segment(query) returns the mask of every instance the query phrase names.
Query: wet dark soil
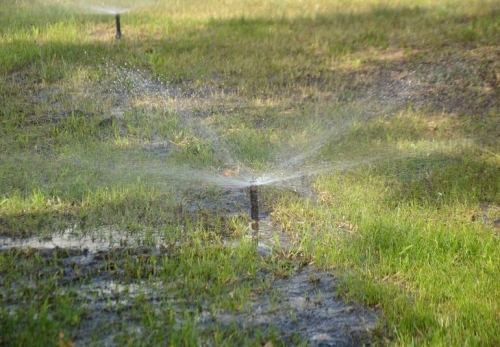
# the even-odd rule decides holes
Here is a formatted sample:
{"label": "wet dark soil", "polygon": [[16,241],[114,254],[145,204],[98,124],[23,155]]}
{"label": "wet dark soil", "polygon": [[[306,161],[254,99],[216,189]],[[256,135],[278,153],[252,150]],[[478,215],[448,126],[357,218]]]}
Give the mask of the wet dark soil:
{"label": "wet dark soil", "polygon": [[[156,255],[159,259],[167,254],[164,248],[136,247],[132,248],[118,247],[106,250],[91,251],[77,248],[28,249],[12,248],[0,252],[17,253],[19,261],[36,260],[37,286],[55,284],[58,292],[71,293],[76,309],[84,308],[86,314],[75,330],[67,333],[77,345],[86,345],[98,342],[107,345],[117,345],[115,338],[121,331],[117,327],[124,325],[130,331],[136,329],[139,334],[145,332],[132,312],[137,305],[150,305],[161,311],[166,299],[170,309],[177,307],[179,318],[187,307],[193,306],[193,311],[198,311],[196,322],[200,333],[211,331],[216,328],[224,330],[236,328],[248,336],[278,336],[284,345],[291,346],[305,342],[311,346],[352,346],[369,345],[372,340],[377,318],[376,310],[345,302],[338,294],[338,280],[330,273],[317,270],[313,264],[296,265],[296,269],[290,276],[276,277],[267,271],[261,271],[256,281],[256,289],[242,310],[221,311],[215,312],[209,308],[210,302],[191,304],[181,299],[169,299],[161,279],[142,280],[131,275],[126,259],[145,265]],[[16,286],[2,284],[2,294],[8,307],[16,307],[33,285],[28,278],[20,278]],[[147,277],[148,266],[144,266],[143,278]],[[268,282],[264,290],[257,283]],[[270,253],[263,257],[272,257]],[[179,324],[183,325],[181,317]],[[22,269],[29,272],[28,268]]]}
{"label": "wet dark soil", "polygon": [[[73,331],[67,331],[65,335],[78,345],[101,344],[109,346],[118,345],[124,329],[129,333],[145,334],[147,330],[133,312],[137,306],[149,305],[155,313],[167,308],[174,311],[178,323],[182,326],[185,312],[194,313],[197,328],[210,345],[210,333],[215,330],[230,331],[236,330],[249,337],[263,341],[272,336],[286,346],[305,344],[312,346],[354,346],[369,345],[373,338],[378,315],[377,310],[346,302],[338,293],[339,279],[334,273],[317,270],[312,260],[291,259],[286,273],[277,273],[262,269],[258,270],[253,292],[242,308],[235,310],[213,310],[211,301],[192,303],[189,298],[170,297],[163,278],[156,277],[155,272],[162,268],[161,262],[175,256],[178,248],[188,246],[165,241],[159,233],[147,241],[144,236],[130,235],[119,230],[105,229],[84,234],[69,230],[46,237],[14,238],[0,237],[0,253],[14,255],[18,262],[19,271],[27,275],[10,282],[0,279],[4,301],[10,307],[15,308],[33,288],[32,277],[37,277],[36,287],[57,288],[58,292],[71,293],[76,310],[85,310],[83,318]],[[259,234],[235,237],[219,218],[248,218],[245,211],[249,209],[248,190],[222,190],[218,201],[196,195],[196,191],[184,195],[193,198],[185,200],[184,213],[196,215],[207,223],[207,231],[213,223],[223,229],[224,247],[232,247],[240,243],[242,237],[251,237],[256,243],[256,253],[265,262],[272,262],[283,255],[292,244],[290,236],[271,220],[270,207],[265,201],[261,201]]]}
{"label": "wet dark soil", "polygon": [[[319,271],[311,265],[298,269],[291,277],[278,279],[273,282],[270,290],[254,298],[246,306],[244,311],[237,313],[221,313],[216,316],[215,322],[224,325],[235,324],[243,330],[251,330],[257,327],[264,332],[268,332],[272,328],[277,329],[285,345],[292,346],[298,340],[307,342],[311,346],[352,346],[369,345],[372,340],[377,318],[376,310],[346,303],[337,293],[338,280],[330,273]],[[209,321],[208,317],[201,322]]]}

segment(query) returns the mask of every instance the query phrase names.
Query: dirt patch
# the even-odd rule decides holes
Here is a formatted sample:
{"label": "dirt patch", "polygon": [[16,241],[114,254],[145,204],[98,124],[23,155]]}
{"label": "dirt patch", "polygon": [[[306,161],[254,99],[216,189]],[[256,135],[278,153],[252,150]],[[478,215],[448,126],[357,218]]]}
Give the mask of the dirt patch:
{"label": "dirt patch", "polygon": [[466,50],[460,54],[451,56],[445,55],[434,57],[425,52],[417,52],[412,56],[396,55],[397,58],[390,61],[368,61],[365,67],[355,71],[349,72],[346,78],[348,82],[347,90],[358,98],[375,106],[379,111],[384,110],[394,112],[411,107],[418,109],[432,109],[438,112],[461,114],[486,114],[500,107],[500,65],[498,59],[500,53],[497,49]]}
{"label": "dirt patch", "polygon": [[480,207],[480,211],[473,213],[470,219],[475,222],[483,223],[486,225],[491,227],[498,232],[500,232],[500,206],[493,204],[483,203]]}

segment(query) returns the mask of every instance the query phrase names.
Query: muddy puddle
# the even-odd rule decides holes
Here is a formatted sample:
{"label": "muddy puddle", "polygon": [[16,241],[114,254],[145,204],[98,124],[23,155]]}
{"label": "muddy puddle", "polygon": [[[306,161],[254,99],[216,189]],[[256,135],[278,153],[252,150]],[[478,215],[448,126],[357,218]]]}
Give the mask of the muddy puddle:
{"label": "muddy puddle", "polygon": [[[201,333],[215,329],[237,329],[249,334],[278,335],[285,346],[293,346],[305,342],[311,346],[356,346],[370,344],[378,315],[373,309],[346,303],[337,293],[338,281],[332,274],[319,271],[311,264],[297,266],[292,275],[287,277],[274,277],[265,271],[259,274],[257,280],[269,282],[265,290],[258,290],[246,302],[243,309],[228,311],[212,311],[210,302],[193,304],[166,297],[165,282],[150,277],[146,280],[137,279],[128,280],[123,270],[126,266],[121,259],[139,260],[164,255],[168,251],[159,236],[155,244],[145,242],[109,229],[104,229],[93,234],[79,235],[75,230],[68,230],[48,238],[33,237],[25,239],[0,238],[0,252],[22,252],[24,258],[34,256],[48,264],[39,271],[38,276],[51,276],[57,267],[62,274],[58,280],[58,290],[72,293],[78,306],[82,305],[87,312],[76,331],[68,332],[76,346],[97,343],[108,346],[119,345],[121,340],[116,337],[126,328],[127,334],[145,334],[133,312],[136,305],[150,305],[160,312],[167,303],[169,308],[180,310],[174,314],[181,317],[177,323],[182,325],[182,315],[193,306],[193,322]],[[290,237],[279,230],[268,215],[260,221],[256,249],[258,256],[271,258],[282,248],[290,244]],[[22,294],[7,286],[1,290],[12,309],[23,300]],[[224,240],[225,247],[237,246],[238,240]],[[252,235],[246,235],[256,241],[256,235],[254,230]]]}
{"label": "muddy puddle", "polygon": [[[103,228],[85,232],[72,228],[46,236],[34,236],[27,238],[0,237],[0,252],[18,252],[20,259],[37,259],[39,268],[35,271],[38,279],[35,285],[30,279],[19,278],[16,285],[0,281],[1,293],[13,312],[23,299],[23,287],[32,289],[44,283],[53,284],[49,279],[57,275],[57,290],[73,298],[75,307],[86,311],[84,317],[76,329],[65,333],[78,346],[97,344],[108,346],[123,345],[123,334],[141,336],[149,333],[142,323],[143,316],[137,317],[138,306],[150,306],[153,314],[164,315],[168,309],[176,319],[176,324],[170,329],[182,329],[187,314],[202,336],[210,336],[212,331],[243,331],[246,336],[275,336],[286,346],[305,344],[312,346],[352,346],[369,345],[373,338],[378,313],[373,309],[347,303],[338,294],[338,279],[330,273],[319,271],[311,261],[293,265],[289,273],[279,276],[267,270],[258,270],[254,289],[242,307],[235,310],[214,309],[211,300],[194,303],[182,298],[169,296],[169,284],[153,271],[161,271],[161,259],[168,259],[178,248],[187,247],[181,239],[177,244],[162,231],[128,232],[116,227]],[[259,230],[252,229],[247,212],[250,208],[248,189],[229,189],[221,192],[217,201],[192,194],[184,194],[183,214],[197,215],[209,212],[224,219],[234,217],[249,222],[246,235],[222,235],[222,247],[238,247],[243,240],[252,241],[255,246],[257,256],[266,262],[279,257],[296,242],[289,233],[285,233],[273,222],[270,208],[262,200],[259,212]],[[298,192],[302,197],[311,193],[300,188]],[[206,344],[214,344],[208,337]],[[297,186],[286,188],[297,190]]]}

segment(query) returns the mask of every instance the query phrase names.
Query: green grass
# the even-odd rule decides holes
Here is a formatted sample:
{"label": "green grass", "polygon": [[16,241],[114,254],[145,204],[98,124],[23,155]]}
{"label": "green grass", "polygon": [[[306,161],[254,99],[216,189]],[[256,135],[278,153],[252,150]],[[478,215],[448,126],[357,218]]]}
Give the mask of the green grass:
{"label": "green grass", "polygon": [[[113,16],[85,12],[62,2],[0,0],[0,236],[52,238],[68,230],[97,238],[120,237],[120,246],[99,253],[99,266],[89,267],[67,262],[84,251],[68,250],[13,249],[0,251],[0,345],[69,345],[93,331],[87,341],[99,344],[110,330],[119,345],[228,345],[285,344],[279,331],[216,325],[204,330],[197,325],[202,313],[241,312],[249,299],[269,289],[270,277],[288,277],[298,265],[313,261],[319,268],[339,275],[342,297],[381,310],[374,343],[382,345],[497,345],[500,341],[499,311],[500,217],[500,66],[499,61],[500,7],[495,1],[421,0],[328,2],[324,1],[155,1],[121,16],[123,38],[115,41]],[[288,168],[280,165],[309,150],[312,154],[291,171],[309,170],[316,162],[331,169],[308,179],[315,195],[307,200],[286,188],[264,189],[261,202],[272,211],[272,220],[292,238],[292,244],[268,257],[258,258],[250,241],[244,241],[251,230],[246,212],[232,217],[202,206],[224,206],[227,190],[204,182],[199,176],[249,170],[253,175]],[[89,329],[89,318],[95,314],[86,307],[102,307],[104,318]],[[111,283],[109,292],[95,287],[95,282]],[[83,298],[77,287],[91,288]],[[230,247],[226,240],[242,240]],[[150,250],[161,240],[159,252]]]}
{"label": "green grass", "polygon": [[[319,213],[322,218],[347,219],[352,227],[347,237],[336,237],[336,246],[332,247],[327,244],[311,246],[313,252],[326,263],[342,269],[349,268],[351,275],[345,286],[346,296],[353,296],[369,304],[382,306],[389,323],[388,329],[394,332],[394,338],[401,344],[416,344],[429,343],[458,345],[464,343],[479,345],[492,343],[498,338],[494,332],[498,324],[495,320],[497,304],[491,302],[491,297],[496,295],[498,283],[493,275],[499,255],[497,250],[498,238],[494,230],[482,221],[474,219],[474,211],[480,210],[480,201],[489,201],[493,204],[498,204],[498,180],[485,173],[493,168],[474,162],[465,164],[462,159],[457,159],[441,168],[444,174],[428,178],[416,176],[387,180],[386,171],[374,172],[369,176],[360,173],[326,178],[319,183],[318,189],[337,192],[334,207],[325,211],[321,208],[310,213]],[[460,179],[456,177],[445,177],[465,166],[470,176]],[[400,182],[409,185],[393,192]],[[363,194],[362,205],[354,197],[358,194]],[[378,187],[367,192],[366,184]],[[392,187],[391,192],[387,194],[388,187]]]}

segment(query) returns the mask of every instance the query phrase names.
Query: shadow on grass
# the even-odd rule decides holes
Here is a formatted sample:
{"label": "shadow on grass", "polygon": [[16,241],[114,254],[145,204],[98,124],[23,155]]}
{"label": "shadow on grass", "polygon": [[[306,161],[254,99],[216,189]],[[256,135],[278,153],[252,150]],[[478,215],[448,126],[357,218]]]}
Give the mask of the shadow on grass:
{"label": "shadow on grass", "polygon": [[418,202],[423,206],[432,206],[436,208],[443,205],[456,203],[469,203],[476,204],[483,203],[500,204],[500,182],[498,178],[499,168],[497,164],[487,161],[477,152],[452,155],[438,153],[423,157],[416,157],[400,160],[396,160],[390,164],[390,168],[382,166],[380,170],[383,177],[392,177],[391,193],[385,198],[389,205],[396,207],[403,202]]}
{"label": "shadow on grass", "polygon": [[[41,41],[29,37],[4,44],[0,67],[4,72],[21,71],[27,66],[34,65],[36,72],[27,83],[32,83],[33,79],[53,83],[65,78],[78,66],[94,66],[97,62],[148,69],[170,81],[201,81],[224,88],[243,87],[250,93],[284,91],[310,87],[327,90],[341,102],[366,101],[367,94],[373,103],[386,98],[388,103],[397,102],[398,108],[413,104],[427,105],[434,104],[437,109],[455,112],[486,111],[498,108],[499,97],[495,72],[500,68],[496,62],[499,52],[496,48],[498,32],[495,28],[498,10],[492,5],[490,13],[474,16],[443,11],[436,7],[392,7],[380,6],[361,13],[332,12],[319,14],[314,18],[294,18],[268,19],[264,18],[212,19],[194,24],[177,24],[168,19],[164,35],[156,33],[150,36],[143,30],[137,30],[134,22],[140,17],[145,23],[157,21],[157,17],[147,13],[131,14],[129,30],[124,22],[122,40],[115,42],[111,24],[108,42],[83,42],[77,37],[59,41]],[[84,32],[85,40],[93,41],[92,33]],[[65,18],[60,18],[56,23],[65,23]]]}

